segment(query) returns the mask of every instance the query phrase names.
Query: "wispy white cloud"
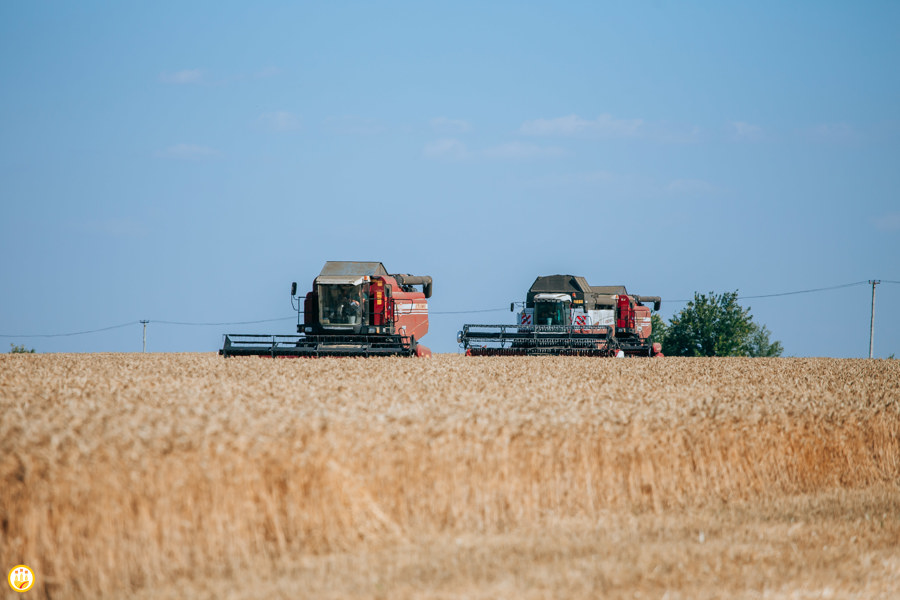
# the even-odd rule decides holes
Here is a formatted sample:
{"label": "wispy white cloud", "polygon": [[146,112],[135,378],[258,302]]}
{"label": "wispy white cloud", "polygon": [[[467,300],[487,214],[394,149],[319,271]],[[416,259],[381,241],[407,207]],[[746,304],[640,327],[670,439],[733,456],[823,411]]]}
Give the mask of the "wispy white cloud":
{"label": "wispy white cloud", "polygon": [[567,154],[562,148],[554,147],[540,146],[536,144],[523,142],[511,142],[485,149],[482,153],[485,157],[495,159],[529,159],[558,157]]}
{"label": "wispy white cloud", "polygon": [[457,134],[469,132],[472,128],[470,123],[467,121],[459,119],[452,119],[445,117],[438,117],[431,120],[430,123],[432,128],[436,133],[443,134]]}
{"label": "wispy white cloud", "polygon": [[536,119],[524,122],[518,131],[525,135],[540,136],[618,138],[638,136],[645,122],[641,119],[619,119],[607,114],[603,114],[592,120],[584,119],[574,114],[562,117],[547,119]]}
{"label": "wispy white cloud", "polygon": [[755,141],[760,140],[763,136],[763,131],[761,127],[747,122],[733,121],[728,124],[728,126],[732,139],[739,141]]}
{"label": "wispy white cloud", "polygon": [[325,128],[332,133],[347,135],[375,135],[385,133],[388,129],[385,125],[377,120],[354,116],[344,116],[340,117],[330,117],[325,120]]}
{"label": "wispy white cloud", "polygon": [[274,112],[264,113],[257,118],[257,125],[265,130],[277,132],[287,132],[301,130],[301,123],[300,118],[288,111],[276,111]]}
{"label": "wispy white cloud", "polygon": [[182,160],[198,160],[212,158],[218,156],[219,152],[212,148],[205,146],[180,143],[169,147],[157,153],[158,157]]}
{"label": "wispy white cloud", "polygon": [[160,79],[163,83],[183,85],[184,84],[192,84],[201,83],[204,78],[204,72],[199,69],[189,69],[173,72],[164,72],[160,74]]}
{"label": "wispy white cloud", "polygon": [[424,148],[423,153],[425,157],[433,159],[452,160],[461,160],[467,158],[469,155],[468,149],[464,143],[457,139],[451,138],[443,138],[427,143]]}
{"label": "wispy white cloud", "polygon": [[878,230],[891,232],[894,231],[900,231],[900,212],[894,212],[885,214],[878,217],[873,220],[875,226]]}

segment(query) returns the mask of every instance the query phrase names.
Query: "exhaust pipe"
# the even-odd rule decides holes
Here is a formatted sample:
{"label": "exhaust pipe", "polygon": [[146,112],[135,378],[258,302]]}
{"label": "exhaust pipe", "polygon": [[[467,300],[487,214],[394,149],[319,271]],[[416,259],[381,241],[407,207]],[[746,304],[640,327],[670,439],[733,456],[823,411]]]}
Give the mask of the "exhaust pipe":
{"label": "exhaust pipe", "polygon": [[432,278],[429,276],[415,276],[407,274],[397,274],[392,276],[402,285],[422,285],[425,298],[430,298],[432,294]]}
{"label": "exhaust pipe", "polygon": [[657,296],[643,296],[635,295],[634,297],[636,302],[640,304],[653,302],[654,308],[655,311],[659,311],[661,304],[661,298]]}

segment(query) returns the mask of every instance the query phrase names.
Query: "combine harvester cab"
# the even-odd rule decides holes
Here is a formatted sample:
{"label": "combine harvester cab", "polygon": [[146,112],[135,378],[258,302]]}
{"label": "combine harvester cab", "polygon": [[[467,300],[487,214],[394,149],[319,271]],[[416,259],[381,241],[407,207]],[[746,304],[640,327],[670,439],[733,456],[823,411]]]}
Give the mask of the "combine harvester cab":
{"label": "combine harvester cab", "polygon": [[[291,287],[292,305],[298,313],[297,335],[243,334],[226,334],[223,347],[218,353],[224,356],[316,357],[325,356],[431,356],[430,350],[417,342],[428,332],[428,312],[427,301],[432,291],[432,277],[388,273],[380,262],[362,262],[328,261],[300,306],[296,282]],[[302,324],[299,316],[303,312]]]}
{"label": "combine harvester cab", "polygon": [[[658,311],[661,303],[660,297],[629,295],[624,286],[590,286],[584,278],[571,275],[538,276],[530,288],[516,324],[503,325],[465,324],[457,337],[467,356],[520,355],[638,356],[661,356],[659,344],[651,344],[649,340],[652,331],[650,308],[643,302],[652,302]],[[516,302],[509,307],[514,312]]]}

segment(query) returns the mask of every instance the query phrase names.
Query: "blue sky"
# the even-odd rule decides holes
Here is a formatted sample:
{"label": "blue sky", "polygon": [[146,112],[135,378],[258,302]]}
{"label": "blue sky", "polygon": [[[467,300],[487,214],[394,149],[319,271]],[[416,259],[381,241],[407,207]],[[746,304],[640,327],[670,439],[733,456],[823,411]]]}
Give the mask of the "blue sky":
{"label": "blue sky", "polygon": [[[291,333],[290,281],[305,291],[326,260],[381,260],[390,271],[433,276],[431,333],[422,341],[438,352],[456,352],[455,333],[465,322],[511,322],[509,311],[463,314],[451,311],[494,309],[522,299],[535,276],[557,273],[583,275],[594,285],[625,285],[633,293],[663,296],[662,316],[668,320],[696,290],[762,295],[884,279],[877,289],[875,356],[900,355],[900,283],[900,234],[900,5],[895,2],[572,3],[117,3],[8,2],[0,5],[0,330],[2,344],[21,343],[43,352],[141,351],[141,319],[148,319],[148,351],[215,351],[226,332]],[[819,292],[742,301],[792,356],[867,356],[871,287],[864,284]],[[256,325],[210,326],[163,323],[225,323],[286,318]],[[129,323],[126,327],[75,336],[27,337],[94,330]]]}

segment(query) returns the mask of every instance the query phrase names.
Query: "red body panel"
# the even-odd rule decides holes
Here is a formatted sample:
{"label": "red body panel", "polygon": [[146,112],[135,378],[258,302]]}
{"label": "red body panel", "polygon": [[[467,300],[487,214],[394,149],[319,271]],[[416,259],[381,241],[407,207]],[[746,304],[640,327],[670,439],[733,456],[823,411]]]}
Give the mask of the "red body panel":
{"label": "red body panel", "polygon": [[652,331],[651,322],[651,309],[646,306],[635,306],[634,310],[635,314],[635,324],[638,335],[642,340],[650,337]]}
{"label": "red body panel", "polygon": [[629,330],[635,328],[635,309],[633,300],[630,296],[624,295],[619,295],[617,300],[616,313],[616,326],[617,332],[624,329]]}
{"label": "red body panel", "polygon": [[385,285],[391,287],[391,295],[393,319],[395,333],[410,336],[414,336],[416,340],[420,340],[428,331],[428,305],[424,293],[419,291],[409,292],[404,292],[393,277],[384,277]]}

